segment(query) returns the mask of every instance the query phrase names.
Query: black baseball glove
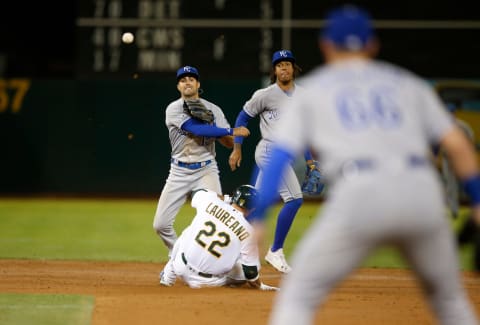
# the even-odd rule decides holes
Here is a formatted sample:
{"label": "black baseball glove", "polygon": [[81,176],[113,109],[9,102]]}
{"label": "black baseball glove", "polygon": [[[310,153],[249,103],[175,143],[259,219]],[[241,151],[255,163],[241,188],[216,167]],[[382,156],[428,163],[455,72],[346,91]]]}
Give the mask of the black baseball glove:
{"label": "black baseball glove", "polygon": [[201,99],[191,99],[189,100],[185,100],[183,106],[185,114],[186,113],[191,116],[191,117],[208,124],[212,123],[214,121],[214,117],[213,112],[206,107],[200,100]]}

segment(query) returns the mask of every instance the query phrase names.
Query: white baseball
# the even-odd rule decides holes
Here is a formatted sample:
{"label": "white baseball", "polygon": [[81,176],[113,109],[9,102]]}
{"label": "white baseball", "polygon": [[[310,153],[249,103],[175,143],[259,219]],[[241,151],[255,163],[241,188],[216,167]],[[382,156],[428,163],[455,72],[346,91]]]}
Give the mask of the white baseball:
{"label": "white baseball", "polygon": [[127,44],[129,44],[133,42],[134,40],[134,35],[130,32],[125,32],[127,33],[123,33],[122,37],[122,41]]}

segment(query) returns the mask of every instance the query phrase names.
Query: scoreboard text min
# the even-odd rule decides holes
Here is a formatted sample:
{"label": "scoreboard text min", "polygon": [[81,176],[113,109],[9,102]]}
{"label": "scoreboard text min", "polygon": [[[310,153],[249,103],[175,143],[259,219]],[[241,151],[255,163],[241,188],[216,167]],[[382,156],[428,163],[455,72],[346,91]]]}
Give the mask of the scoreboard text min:
{"label": "scoreboard text min", "polygon": [[[79,15],[77,19],[77,74],[78,78],[130,77],[135,74],[158,76],[162,74],[171,75],[179,66],[186,65],[196,66],[203,71],[208,71],[208,76],[221,77],[231,76],[242,77],[253,77],[267,74],[270,68],[270,59],[273,52],[285,44],[285,36],[289,36],[290,28],[282,17],[285,11],[284,4],[285,0],[253,0],[231,1],[221,0],[199,1],[164,0],[78,0]],[[131,44],[122,43],[121,37],[124,32],[134,33],[135,39]]]}

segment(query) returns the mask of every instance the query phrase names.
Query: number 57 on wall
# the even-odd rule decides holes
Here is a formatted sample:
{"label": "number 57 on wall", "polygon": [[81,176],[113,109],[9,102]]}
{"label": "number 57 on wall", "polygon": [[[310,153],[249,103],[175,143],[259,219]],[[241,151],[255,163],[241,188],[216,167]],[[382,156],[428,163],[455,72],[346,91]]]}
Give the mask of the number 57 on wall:
{"label": "number 57 on wall", "polygon": [[0,79],[0,113],[4,113],[10,108],[13,113],[18,113],[21,109],[24,98],[27,92],[30,87],[31,81],[28,79]]}

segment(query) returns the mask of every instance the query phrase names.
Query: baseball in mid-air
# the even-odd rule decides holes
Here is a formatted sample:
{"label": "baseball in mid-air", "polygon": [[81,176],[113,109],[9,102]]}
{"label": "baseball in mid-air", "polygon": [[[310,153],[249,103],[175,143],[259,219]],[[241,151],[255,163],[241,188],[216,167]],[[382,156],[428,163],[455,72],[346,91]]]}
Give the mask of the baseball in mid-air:
{"label": "baseball in mid-air", "polygon": [[123,33],[122,37],[122,41],[127,44],[129,44],[133,42],[134,40],[134,35],[130,32],[127,32]]}

